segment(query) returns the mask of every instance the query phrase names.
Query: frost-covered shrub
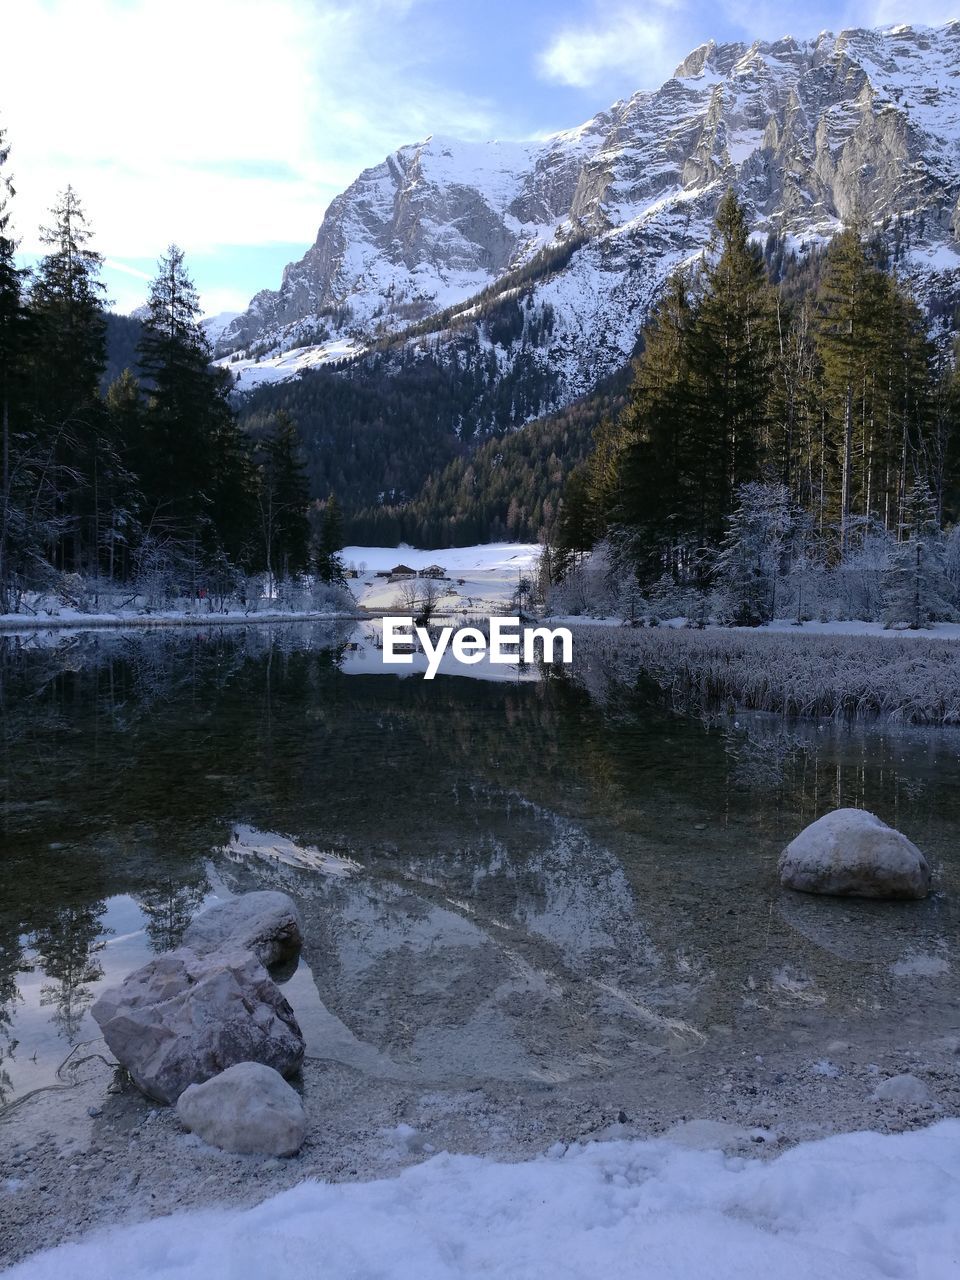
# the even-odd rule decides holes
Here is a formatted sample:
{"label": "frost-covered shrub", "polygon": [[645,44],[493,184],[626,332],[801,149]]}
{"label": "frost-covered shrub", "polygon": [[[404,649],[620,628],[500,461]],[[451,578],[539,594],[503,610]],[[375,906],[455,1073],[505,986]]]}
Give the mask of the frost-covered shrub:
{"label": "frost-covered shrub", "polygon": [[952,588],[945,569],[942,543],[939,539],[916,537],[908,540],[899,547],[888,575],[884,619],[885,627],[907,627],[914,629],[928,627],[932,622],[955,620],[957,613],[951,600]]}
{"label": "frost-covered shrub", "polygon": [[751,482],[737,488],[737,505],[727,522],[727,531],[715,564],[716,607],[721,620],[735,624],[755,626],[770,620],[776,612],[776,586],[794,523],[789,491],[784,484]]}
{"label": "frost-covered shrub", "polygon": [[348,588],[332,583],[326,583],[320,580],[315,580],[311,587],[311,608],[317,612],[324,612],[350,614],[356,611],[356,600]]}
{"label": "frost-covered shrub", "polygon": [[172,545],[160,543],[148,538],[141,544],[134,556],[133,585],[148,608],[169,608],[182,594],[182,584],[187,572],[182,559]]}
{"label": "frost-covered shrub", "polygon": [[664,573],[648,591],[643,616],[649,621],[658,622],[669,619],[682,618],[701,625],[707,621],[712,606],[706,594],[689,584],[678,583],[670,574]]}
{"label": "frost-covered shrub", "polygon": [[[546,609],[553,614],[579,616],[629,616],[641,607],[642,597],[632,570],[622,568],[613,557],[609,543],[601,542],[579,564],[568,570],[560,582],[549,583],[543,588],[546,599]],[[542,583],[544,574],[539,571],[536,576]]]}
{"label": "frost-covered shrub", "polygon": [[956,615],[955,607],[956,595],[948,574],[944,541],[938,522],[935,503],[928,482],[919,478],[914,485],[904,507],[904,530],[908,535],[897,549],[887,576],[884,620],[886,626],[908,626],[913,629],[925,628],[932,622],[953,619]]}
{"label": "frost-covered shrub", "polygon": [[955,601],[960,600],[960,524],[955,524],[944,539],[943,556],[943,568],[950,587],[951,598]]}
{"label": "frost-covered shrub", "polygon": [[316,612],[325,613],[350,613],[356,609],[356,601],[349,591],[334,583],[328,583],[314,577],[285,580],[277,585],[274,598],[270,603],[271,611],[298,613]]}
{"label": "frost-covered shrub", "polygon": [[206,594],[209,611],[229,612],[232,604],[235,608],[239,602],[242,589],[246,581],[245,575],[229,559],[224,553],[220,552],[202,574],[202,589]]}
{"label": "frost-covered shrub", "polygon": [[880,621],[885,605],[885,585],[897,551],[897,545],[893,534],[880,525],[868,520],[851,521],[848,550],[841,564],[830,574],[824,576],[825,602],[830,618]]}

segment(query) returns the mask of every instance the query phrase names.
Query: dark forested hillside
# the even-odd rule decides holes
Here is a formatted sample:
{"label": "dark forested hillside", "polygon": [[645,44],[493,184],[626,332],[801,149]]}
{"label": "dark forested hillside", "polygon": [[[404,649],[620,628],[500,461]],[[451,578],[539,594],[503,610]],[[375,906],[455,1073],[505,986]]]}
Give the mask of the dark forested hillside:
{"label": "dark forested hillside", "polygon": [[[327,370],[306,371],[296,380],[262,387],[240,399],[241,424],[254,433],[279,410],[289,413],[297,425],[303,442],[312,491],[318,499],[335,492],[350,517],[365,511],[365,522],[376,507],[398,508],[416,502],[429,478],[472,453],[482,442],[511,431],[538,415],[552,400],[552,381],[538,345],[539,334],[525,333],[523,307],[515,303],[519,321],[509,306],[500,306],[484,320],[485,331],[465,334],[455,362],[406,347],[378,351],[354,362]],[[504,375],[498,361],[497,346],[527,344]]]}
{"label": "dark forested hillside", "polygon": [[624,369],[595,393],[561,411],[538,420],[517,431],[491,437],[472,452],[461,454],[429,475],[413,500],[407,503],[387,503],[358,510],[349,521],[349,540],[362,544],[381,545],[402,541],[425,547],[462,546],[490,540],[535,541],[555,524],[561,492],[569,473],[588,456],[595,429],[605,418],[617,415],[623,408],[630,370]]}
{"label": "dark forested hillside", "polygon": [[101,390],[104,394],[107,389],[127,368],[135,374],[139,374],[139,359],[137,348],[142,336],[143,322],[135,316],[106,312],[104,317],[106,325],[105,331],[106,353],[105,364],[101,379]]}

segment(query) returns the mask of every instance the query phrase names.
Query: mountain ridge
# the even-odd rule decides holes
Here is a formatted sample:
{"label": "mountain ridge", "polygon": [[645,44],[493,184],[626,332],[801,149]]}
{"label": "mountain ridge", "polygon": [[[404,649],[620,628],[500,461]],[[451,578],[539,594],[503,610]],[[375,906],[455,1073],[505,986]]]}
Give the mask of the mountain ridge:
{"label": "mountain ridge", "polygon": [[[382,343],[399,340],[454,347],[463,333],[408,337],[438,314],[468,311],[473,299],[542,254],[580,240],[563,269],[546,273],[523,294],[531,314],[551,309],[553,331],[538,356],[556,377],[543,411],[566,404],[630,357],[657,290],[671,269],[701,252],[721,192],[732,184],[746,205],[756,232],[782,236],[793,248],[821,241],[856,217],[888,236],[902,273],[916,279],[920,293],[960,292],[960,21],[937,28],[900,26],[749,44],[705,42],[686,57],[660,89],[635,93],[575,128],[528,142],[463,143],[437,135],[402,148],[366,171],[328,206],[313,247],[285,269],[280,290],[258,292],[247,311],[227,326],[217,343],[245,387],[358,355]],[[480,337],[479,347],[509,366],[511,349]]]}

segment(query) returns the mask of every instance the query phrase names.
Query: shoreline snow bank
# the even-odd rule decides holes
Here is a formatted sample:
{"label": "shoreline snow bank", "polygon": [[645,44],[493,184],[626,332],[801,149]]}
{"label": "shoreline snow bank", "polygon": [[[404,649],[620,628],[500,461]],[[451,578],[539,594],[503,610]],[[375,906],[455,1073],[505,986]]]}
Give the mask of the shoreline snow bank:
{"label": "shoreline snow bank", "polygon": [[140,628],[186,626],[211,626],[320,621],[351,621],[360,615],[322,611],[293,612],[271,611],[252,613],[237,612],[215,613],[158,612],[153,614],[133,613],[83,613],[79,611],[65,611],[59,615],[41,616],[18,614],[0,615],[0,633],[31,633],[68,629],[91,630],[111,628]]}
{"label": "shoreline snow bank", "polygon": [[463,1280],[480,1275],[587,1280],[603,1274],[644,1279],[781,1280],[874,1280],[896,1274],[944,1280],[956,1275],[960,1253],[960,1120],[945,1120],[928,1128],[895,1135],[860,1132],[802,1144],[772,1160],[732,1158],[716,1150],[688,1150],[666,1139],[612,1142],[561,1148],[527,1162],[508,1164],[471,1156],[440,1155],[390,1178],[358,1183],[305,1182],[250,1209],[180,1213],[133,1226],[117,1228],[32,1256],[8,1272],[9,1280],[101,1280],[107,1274],[135,1280],[255,1280],[278,1271],[373,1280]]}

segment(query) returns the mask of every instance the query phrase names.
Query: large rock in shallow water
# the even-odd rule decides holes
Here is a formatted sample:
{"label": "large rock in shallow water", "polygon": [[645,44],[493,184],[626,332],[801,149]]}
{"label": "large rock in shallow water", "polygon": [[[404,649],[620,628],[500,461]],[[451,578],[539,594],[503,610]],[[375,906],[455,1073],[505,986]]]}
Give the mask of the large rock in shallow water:
{"label": "large rock in shallow water", "polygon": [[297,907],[289,896],[279,891],[254,891],[215,905],[195,918],[184,933],[183,944],[202,956],[218,950],[238,947],[253,951],[264,965],[270,967],[294,959],[299,953],[302,943],[302,925]]}
{"label": "large rock in shallow water", "polygon": [[780,881],[786,887],[810,893],[877,898],[919,899],[926,896],[930,887],[930,869],[922,853],[904,836],[867,811],[854,808],[842,808],[825,815],[804,829],[784,850],[779,861]]}
{"label": "large rock in shallow water", "polygon": [[231,1067],[202,1084],[188,1086],[177,1102],[178,1115],[185,1126],[211,1144],[229,1152],[283,1156],[292,1155],[300,1148],[306,1135],[306,1117],[300,1097],[275,1070],[257,1063],[244,1062]]}
{"label": "large rock in shallow water", "polygon": [[110,1049],[143,1093],[165,1103],[175,1102],[188,1085],[204,1081],[241,1061],[259,1062],[289,1076],[300,1068],[304,1051],[304,1039],[290,1005],[254,955],[244,951],[219,952],[203,958],[185,948],[158,957],[101,995],[91,1010]]}

